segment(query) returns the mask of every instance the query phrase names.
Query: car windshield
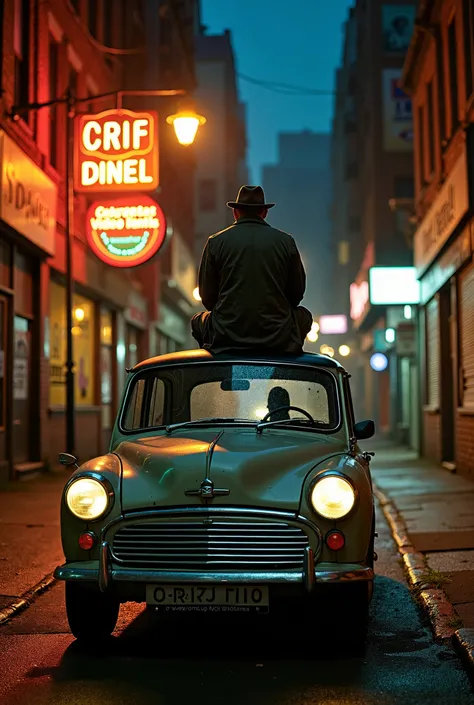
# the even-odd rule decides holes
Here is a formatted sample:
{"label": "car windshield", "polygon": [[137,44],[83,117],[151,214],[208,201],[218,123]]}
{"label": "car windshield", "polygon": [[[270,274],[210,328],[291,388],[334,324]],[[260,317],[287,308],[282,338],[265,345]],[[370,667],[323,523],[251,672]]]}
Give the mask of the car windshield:
{"label": "car windshield", "polygon": [[340,417],[336,379],[329,371],[319,368],[281,364],[236,364],[215,362],[211,364],[186,364],[178,366],[159,366],[147,369],[134,376],[127,391],[121,417],[121,429],[126,432],[132,432],[192,421],[215,419],[220,423],[257,423],[266,417],[268,421],[295,419],[295,425],[308,430],[312,428],[307,413],[313,418],[319,431],[333,431],[337,429]]}

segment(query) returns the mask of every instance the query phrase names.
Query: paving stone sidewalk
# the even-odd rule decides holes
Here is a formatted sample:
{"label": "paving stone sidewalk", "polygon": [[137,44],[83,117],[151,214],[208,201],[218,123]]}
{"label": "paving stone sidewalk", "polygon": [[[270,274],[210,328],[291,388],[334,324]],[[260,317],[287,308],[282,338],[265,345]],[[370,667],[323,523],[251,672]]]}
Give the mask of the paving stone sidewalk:
{"label": "paving stone sidewalk", "polygon": [[63,555],[60,536],[60,499],[62,490],[69,474],[66,470],[63,469],[46,473],[36,478],[14,483],[5,491],[0,492],[0,612],[15,602],[53,570],[59,564],[63,562]]}
{"label": "paving stone sidewalk", "polygon": [[474,628],[474,482],[454,473],[449,472],[428,461],[418,459],[412,451],[382,442],[376,442],[371,447],[376,453],[372,463],[373,477],[378,489],[391,499],[406,525],[408,538],[415,549],[425,556],[430,571],[435,571],[431,577],[445,592],[465,628]]}

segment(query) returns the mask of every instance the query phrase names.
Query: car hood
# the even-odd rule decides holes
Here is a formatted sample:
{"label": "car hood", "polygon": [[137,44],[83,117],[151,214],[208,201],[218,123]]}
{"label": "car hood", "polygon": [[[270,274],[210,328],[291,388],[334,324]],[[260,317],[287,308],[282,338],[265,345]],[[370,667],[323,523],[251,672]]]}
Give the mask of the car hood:
{"label": "car hood", "polygon": [[[122,509],[127,511],[158,506],[201,506],[205,504],[270,507],[292,510],[298,510],[304,480],[311,469],[326,458],[345,452],[345,445],[340,438],[313,433],[268,431],[258,436],[254,429],[198,430],[182,429],[169,436],[163,435],[121,442],[114,452],[121,458],[123,467],[122,494]],[[199,491],[205,478],[212,480],[214,491],[223,490],[229,491],[206,500],[201,495],[185,493]]]}

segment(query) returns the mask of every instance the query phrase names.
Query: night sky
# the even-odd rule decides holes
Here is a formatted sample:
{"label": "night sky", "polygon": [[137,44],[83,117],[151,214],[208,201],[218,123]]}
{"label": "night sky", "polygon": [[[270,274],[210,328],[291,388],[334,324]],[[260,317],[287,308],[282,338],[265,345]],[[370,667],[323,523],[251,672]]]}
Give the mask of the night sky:
{"label": "night sky", "polygon": [[[202,22],[208,28],[207,33],[221,33],[227,28],[231,30],[238,72],[259,80],[287,83],[310,89],[334,90],[334,73],[341,60],[343,23],[354,0],[294,0],[290,3],[285,0],[202,0]],[[261,181],[260,167],[264,164],[277,160],[277,134],[282,131],[299,131],[305,129],[324,132],[330,131],[334,96],[298,96],[277,94],[239,78],[240,98],[247,104],[248,160],[251,182]]]}

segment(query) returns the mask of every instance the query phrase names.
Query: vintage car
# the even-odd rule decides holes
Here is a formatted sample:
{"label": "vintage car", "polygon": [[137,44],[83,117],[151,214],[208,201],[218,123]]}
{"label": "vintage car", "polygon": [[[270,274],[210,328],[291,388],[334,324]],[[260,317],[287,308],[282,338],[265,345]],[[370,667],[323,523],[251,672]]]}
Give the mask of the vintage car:
{"label": "vintage car", "polygon": [[358,441],[374,436],[373,421],[355,423],[348,373],[335,359],[306,352],[299,356],[273,358],[229,356],[215,357],[203,350],[169,354],[143,361],[127,372],[129,376],[107,454],[77,466],[76,457],[61,454],[63,465],[76,465],[64,488],[61,512],[62,541],[66,562],[55,570],[55,578],[65,581],[67,617],[73,634],[78,640],[92,641],[109,636],[115,628],[121,602],[136,601],[166,613],[275,613],[302,608],[309,619],[331,609],[333,627],[337,621],[348,640],[364,643],[373,583],[375,516],[369,463],[371,454],[361,451]]}

